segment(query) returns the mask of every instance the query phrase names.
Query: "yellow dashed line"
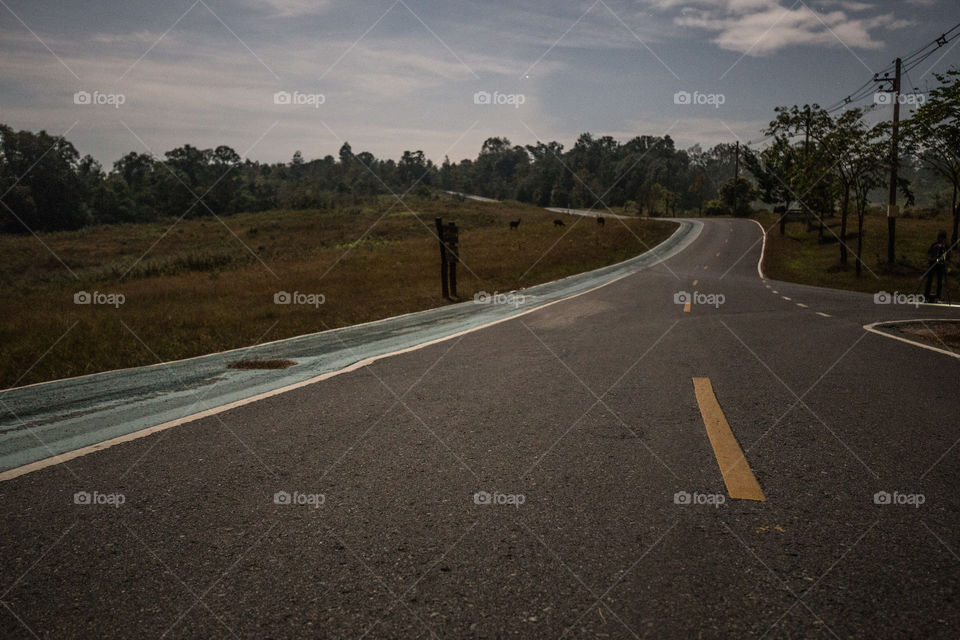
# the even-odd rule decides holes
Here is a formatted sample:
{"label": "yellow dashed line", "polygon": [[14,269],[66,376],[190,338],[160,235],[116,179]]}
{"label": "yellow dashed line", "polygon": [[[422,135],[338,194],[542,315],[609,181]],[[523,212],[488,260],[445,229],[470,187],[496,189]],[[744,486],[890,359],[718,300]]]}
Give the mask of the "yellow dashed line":
{"label": "yellow dashed line", "polygon": [[691,302],[687,302],[684,304],[683,311],[688,314],[691,310]]}
{"label": "yellow dashed line", "polygon": [[699,282],[698,280],[694,280],[692,284],[693,286],[697,286],[698,282]]}
{"label": "yellow dashed line", "polygon": [[709,378],[693,378],[694,388],[700,411],[728,493],[731,498],[760,501],[767,500],[750,467],[718,403]]}

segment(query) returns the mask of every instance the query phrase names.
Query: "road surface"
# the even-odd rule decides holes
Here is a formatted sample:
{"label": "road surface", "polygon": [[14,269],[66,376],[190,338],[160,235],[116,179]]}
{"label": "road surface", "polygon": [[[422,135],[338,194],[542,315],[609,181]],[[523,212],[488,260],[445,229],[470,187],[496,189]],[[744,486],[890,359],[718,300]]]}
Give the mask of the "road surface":
{"label": "road surface", "polygon": [[763,280],[758,274],[761,231],[751,220],[708,220],[694,243],[670,259],[574,298],[313,384],[1,482],[0,637],[52,637],[607,638],[954,638],[960,625],[957,602],[960,581],[958,359],[863,330],[877,320],[950,316],[951,310],[874,304],[872,296]]}

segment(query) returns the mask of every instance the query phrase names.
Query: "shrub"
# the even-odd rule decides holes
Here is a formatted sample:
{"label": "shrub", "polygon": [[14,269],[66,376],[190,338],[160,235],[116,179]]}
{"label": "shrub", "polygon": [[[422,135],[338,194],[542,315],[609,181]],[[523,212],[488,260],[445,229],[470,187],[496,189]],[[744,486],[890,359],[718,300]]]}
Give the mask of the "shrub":
{"label": "shrub", "polygon": [[730,210],[725,203],[719,200],[711,200],[704,206],[704,215],[709,216],[723,216],[730,215]]}

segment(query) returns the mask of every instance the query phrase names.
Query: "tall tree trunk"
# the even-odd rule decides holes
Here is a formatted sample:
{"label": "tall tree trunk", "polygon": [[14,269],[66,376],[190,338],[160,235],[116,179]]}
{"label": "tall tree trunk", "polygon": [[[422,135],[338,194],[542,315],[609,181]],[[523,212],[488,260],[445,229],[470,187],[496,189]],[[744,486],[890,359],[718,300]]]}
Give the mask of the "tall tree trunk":
{"label": "tall tree trunk", "polygon": [[846,266],[847,264],[847,250],[845,242],[847,223],[847,213],[850,199],[849,192],[849,187],[846,187],[844,193],[842,200],[840,238],[840,264]]}
{"label": "tall tree trunk", "polygon": [[957,245],[958,237],[958,228],[960,228],[960,211],[957,206],[958,190],[958,185],[956,181],[954,181],[953,188],[952,213],[953,213],[953,224],[951,246]]}
{"label": "tall tree trunk", "polygon": [[866,205],[866,202],[862,206],[862,210],[859,202],[857,206],[858,222],[858,235],[857,250],[855,270],[858,277],[861,275],[863,232],[863,223]]}

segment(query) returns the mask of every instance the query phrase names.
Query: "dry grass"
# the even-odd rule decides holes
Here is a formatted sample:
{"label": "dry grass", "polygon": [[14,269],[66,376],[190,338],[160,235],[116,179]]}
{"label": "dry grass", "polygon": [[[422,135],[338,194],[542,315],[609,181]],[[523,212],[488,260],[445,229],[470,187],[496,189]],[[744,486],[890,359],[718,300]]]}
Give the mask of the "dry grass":
{"label": "dry grass", "polygon": [[[40,238],[72,271],[76,278],[34,237],[0,236],[0,285],[4,291],[5,313],[0,316],[0,388],[199,355],[388,317],[447,304],[439,292],[439,254],[432,227],[435,216],[459,223],[462,261],[458,272],[460,297],[467,300],[480,291],[505,291],[543,282],[617,262],[638,254],[669,236],[675,228],[671,223],[631,220],[626,225],[610,220],[602,229],[594,221],[569,219],[566,228],[553,228],[552,220],[558,215],[515,203],[456,202],[451,199],[408,200],[416,216],[399,207],[387,213],[391,202],[384,198],[365,207],[335,212],[283,211],[236,215],[219,221],[213,219],[89,228],[75,232],[44,234]],[[125,301],[120,307],[72,304],[75,291],[123,294]],[[278,291],[323,295],[320,306],[273,304]],[[507,221],[522,218],[519,230],[509,231]]]}

